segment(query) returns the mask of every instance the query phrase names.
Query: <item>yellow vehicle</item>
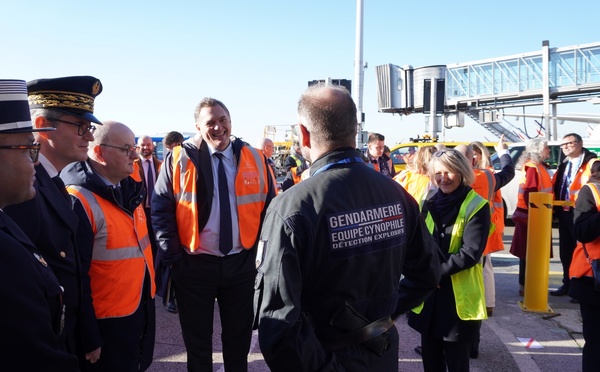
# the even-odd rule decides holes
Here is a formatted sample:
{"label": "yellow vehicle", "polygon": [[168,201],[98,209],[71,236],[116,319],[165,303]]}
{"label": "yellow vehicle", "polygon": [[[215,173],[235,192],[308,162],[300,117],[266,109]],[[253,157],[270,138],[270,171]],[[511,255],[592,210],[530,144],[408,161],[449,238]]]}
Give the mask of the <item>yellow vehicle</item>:
{"label": "yellow vehicle", "polygon": [[[395,171],[398,173],[407,167],[403,157],[409,154],[410,151],[415,150],[415,154],[417,152],[419,147],[426,146],[434,146],[438,144],[442,144],[448,148],[452,148],[460,144],[467,144],[471,141],[449,142],[436,142],[421,138],[409,142],[398,144],[390,148],[391,152],[390,157],[392,160]],[[494,146],[498,143],[490,142],[481,142],[487,147],[491,154],[495,153]]]}
{"label": "yellow vehicle", "polygon": [[[285,166],[284,166],[286,158],[290,155],[294,143],[298,143],[298,125],[279,125],[277,126],[264,126],[264,137],[272,140],[274,145],[274,151],[271,157],[275,164],[275,176],[280,177],[285,176],[286,172]],[[284,127],[283,130],[278,131],[276,127]]]}

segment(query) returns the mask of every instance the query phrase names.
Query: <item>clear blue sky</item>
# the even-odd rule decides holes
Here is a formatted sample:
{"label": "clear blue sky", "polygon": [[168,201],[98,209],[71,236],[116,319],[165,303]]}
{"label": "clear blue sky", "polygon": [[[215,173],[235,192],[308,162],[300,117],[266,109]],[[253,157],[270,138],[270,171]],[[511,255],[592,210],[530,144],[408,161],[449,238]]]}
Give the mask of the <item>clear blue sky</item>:
{"label": "clear blue sky", "polygon": [[[1,78],[35,79],[73,75],[93,75],[102,81],[105,90],[96,100],[95,115],[102,120],[118,120],[130,126],[137,135],[162,133],[172,130],[194,132],[193,110],[202,97],[211,96],[222,100],[231,111],[234,134],[252,143],[262,137],[264,125],[288,126],[296,123],[296,104],[308,81],[316,79],[354,79],[356,4],[355,0],[253,1],[238,0],[104,1],[26,1],[6,0],[0,6],[0,73]],[[541,50],[542,40],[549,40],[552,48],[599,42],[600,1],[583,2],[506,0],[499,2],[468,0],[438,0],[422,1],[364,0],[364,60],[369,66],[364,75],[363,107],[366,117],[365,130],[381,132],[390,145],[425,132],[424,117],[418,114],[402,117],[377,112],[375,66],[387,63],[417,67],[473,61]],[[446,131],[446,139],[467,140],[495,139],[475,123],[467,119],[465,127]],[[586,124],[565,123],[558,131],[582,131]],[[589,104],[580,111],[600,114],[600,105]]]}

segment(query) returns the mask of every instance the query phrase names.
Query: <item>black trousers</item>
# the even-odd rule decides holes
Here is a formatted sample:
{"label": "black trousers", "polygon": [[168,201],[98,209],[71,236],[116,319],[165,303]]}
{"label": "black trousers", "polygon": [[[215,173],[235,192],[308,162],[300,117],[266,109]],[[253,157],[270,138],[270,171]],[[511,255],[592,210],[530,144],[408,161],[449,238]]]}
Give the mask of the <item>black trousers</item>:
{"label": "black trousers", "polygon": [[582,317],[583,329],[583,333],[585,344],[583,348],[582,369],[583,372],[589,372],[598,371],[600,364],[600,307],[581,302],[580,307]]}
{"label": "black trousers", "polygon": [[182,334],[187,352],[187,361],[188,371],[213,371],[212,362],[213,320],[215,299],[218,303],[222,329],[221,335],[225,370],[229,372],[247,371],[247,358],[249,351],[252,333],[254,284],[256,275],[255,260],[255,250],[245,250],[238,254],[220,257],[205,254],[195,255],[183,254],[182,258],[173,265],[172,270],[173,281],[176,292]]}
{"label": "black trousers", "polygon": [[569,270],[576,245],[576,239],[574,233],[573,208],[571,208],[567,211],[557,208],[558,225],[559,237],[559,254],[563,269],[563,284],[568,287],[570,285]]}
{"label": "black trousers", "polygon": [[139,306],[132,315],[123,317],[98,319],[98,327],[104,342],[102,346],[100,359],[94,364],[85,361],[85,371],[92,372],[133,372],[144,371],[149,368],[153,360],[155,337],[155,304],[154,299],[150,297],[150,278],[147,271],[143,287],[143,294]]}
{"label": "black trousers", "polygon": [[469,358],[471,343],[470,341],[463,341],[449,342],[442,339],[431,337],[423,334],[421,338],[422,352],[422,356],[424,372],[469,372],[470,364]]}

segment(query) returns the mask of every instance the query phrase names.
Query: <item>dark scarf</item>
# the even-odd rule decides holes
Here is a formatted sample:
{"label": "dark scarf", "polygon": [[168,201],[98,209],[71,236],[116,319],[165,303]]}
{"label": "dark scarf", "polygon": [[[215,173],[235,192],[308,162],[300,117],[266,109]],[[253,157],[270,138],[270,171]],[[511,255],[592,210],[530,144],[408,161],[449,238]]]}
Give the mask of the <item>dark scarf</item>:
{"label": "dark scarf", "polygon": [[448,223],[450,219],[454,219],[458,213],[458,211],[467,194],[472,188],[468,186],[461,185],[450,194],[445,194],[439,189],[432,199],[429,202],[429,210],[431,211],[434,221],[440,222],[444,224]]}

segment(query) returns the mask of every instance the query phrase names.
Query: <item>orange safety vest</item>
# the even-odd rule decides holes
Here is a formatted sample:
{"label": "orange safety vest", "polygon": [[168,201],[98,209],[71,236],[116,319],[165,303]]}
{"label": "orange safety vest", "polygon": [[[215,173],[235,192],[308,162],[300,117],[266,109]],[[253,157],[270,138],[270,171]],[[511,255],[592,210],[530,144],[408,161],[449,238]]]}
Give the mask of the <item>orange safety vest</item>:
{"label": "orange safety vest", "polygon": [[538,184],[538,192],[543,192],[552,193],[552,180],[545,166],[541,164],[536,164],[532,162],[527,162],[523,167],[524,174],[519,186],[517,207],[523,209],[529,209],[525,202],[524,196],[524,192],[523,187],[526,181],[526,174],[527,168],[536,168]]}
{"label": "orange safety vest", "polygon": [[[569,274],[570,278],[593,277],[593,274],[591,265],[583,250],[583,245],[581,242],[577,242],[573,255],[572,261],[569,270]],[[590,260],[600,258],[600,236],[593,241],[585,244],[586,250],[588,253]],[[589,182],[582,187],[588,186],[592,191],[598,212],[600,212],[600,191],[599,193],[600,184]]]}
{"label": "orange safety vest", "polygon": [[[483,255],[486,255],[493,252],[504,250],[503,236],[502,236],[504,228],[504,211],[501,194],[499,190],[495,192],[496,182],[492,169],[474,169],[475,176],[475,180],[471,187],[481,196],[489,202],[491,217],[491,221],[492,225],[486,246]],[[500,227],[496,224],[500,224]]]}
{"label": "orange safety vest", "polygon": [[133,166],[133,172],[129,175],[137,182],[142,182],[141,173],[139,166],[139,162],[138,161],[134,161]]}
{"label": "orange safety vest", "polygon": [[290,170],[294,184],[297,184],[302,181],[302,176],[303,172],[299,175],[297,175],[297,168],[299,167],[291,167]]}
{"label": "orange safety vest", "polygon": [[[258,238],[262,212],[263,212],[268,194],[269,182],[267,166],[264,162],[264,155],[250,146],[242,146],[235,181],[235,186],[239,229],[242,246],[246,249],[252,248]],[[174,195],[177,202],[176,209],[176,220],[178,227],[178,232],[181,244],[193,253],[200,245],[200,233],[198,207],[197,180],[198,176],[196,168],[183,147],[175,147],[172,152],[173,166],[172,182]]]}
{"label": "orange safety vest", "polygon": [[[581,187],[587,183],[591,174],[591,168],[593,164],[598,158],[593,158],[586,163],[580,166],[576,173],[574,178],[569,188],[569,197],[570,201],[575,202],[578,194]],[[553,177],[553,183],[559,182],[563,181],[557,179],[557,173],[555,173]]]}
{"label": "orange safety vest", "polygon": [[133,314],[140,305],[146,269],[150,273],[151,297],[154,297],[156,289],[154,280],[155,276],[151,246],[147,228],[144,210],[141,204],[135,209],[132,216],[113,203],[80,186],[71,185],[67,189],[71,195],[76,196],[82,203],[92,227],[94,235],[93,253],[89,273],[92,297],[96,318],[100,319],[122,317]]}
{"label": "orange safety vest", "polygon": [[[133,166],[134,166],[133,171],[130,175],[134,180],[138,182],[142,182],[142,174],[144,173],[140,166],[143,162],[139,159],[134,161]],[[159,160],[157,164],[156,171],[156,177],[158,177],[158,173],[159,173],[162,166],[162,161]],[[156,161],[156,159],[153,160]]]}
{"label": "orange safety vest", "polygon": [[499,251],[504,250],[503,233],[505,227],[504,214],[504,207],[501,190],[499,189],[494,193],[494,197],[492,201],[493,211],[491,218],[491,222],[495,225],[495,229],[488,238],[488,242],[484,251],[484,255],[495,252]]}

